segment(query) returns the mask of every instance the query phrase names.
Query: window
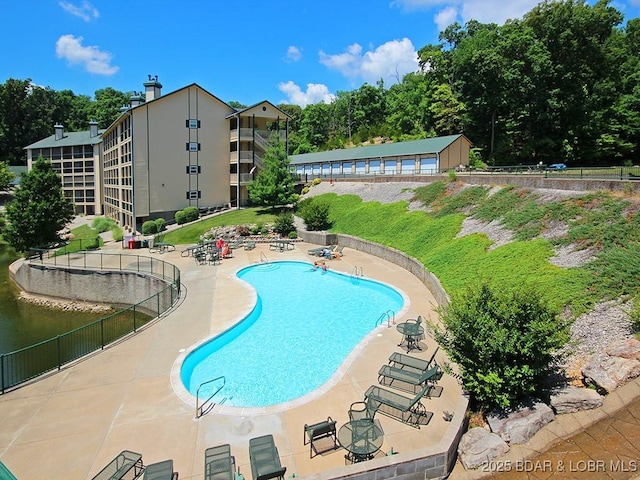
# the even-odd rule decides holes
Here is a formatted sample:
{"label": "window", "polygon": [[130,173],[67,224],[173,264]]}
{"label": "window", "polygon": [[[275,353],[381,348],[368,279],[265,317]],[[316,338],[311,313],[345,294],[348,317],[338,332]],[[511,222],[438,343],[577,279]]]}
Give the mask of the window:
{"label": "window", "polygon": [[201,167],[198,165],[188,165],[186,168],[186,173],[190,175],[200,174],[201,172]]}
{"label": "window", "polygon": [[186,192],[186,196],[187,200],[193,200],[201,198],[201,192],[198,190],[192,190]]}
{"label": "window", "polygon": [[192,129],[200,128],[201,124],[200,125],[200,120],[194,119],[189,119],[187,120],[186,121],[186,127]]}
{"label": "window", "polygon": [[190,142],[186,143],[186,149],[191,152],[195,152],[200,150],[200,143],[194,142]]}

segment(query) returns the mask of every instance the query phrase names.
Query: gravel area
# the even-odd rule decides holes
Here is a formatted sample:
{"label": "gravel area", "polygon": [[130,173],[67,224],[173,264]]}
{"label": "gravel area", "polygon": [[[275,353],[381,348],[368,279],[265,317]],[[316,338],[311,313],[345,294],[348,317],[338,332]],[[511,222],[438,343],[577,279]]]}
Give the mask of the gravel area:
{"label": "gravel area", "polygon": [[[569,378],[581,378],[580,369],[590,355],[603,350],[610,343],[633,335],[632,322],[627,312],[631,306],[627,304],[622,304],[618,301],[611,301],[595,305],[593,310],[575,319],[571,328],[571,340],[562,353],[564,357],[563,366]],[[391,203],[406,200],[411,210],[426,208],[416,202],[410,202],[413,195],[412,189],[425,184],[408,182],[370,183],[353,182],[324,182],[312,187],[306,197],[310,197],[330,192],[340,195],[349,194],[357,195],[365,201],[377,201],[381,203]],[[488,223],[467,217],[463,223],[462,228],[457,236],[460,237],[474,233],[484,233],[493,242],[492,249],[513,241],[513,233],[495,221]],[[592,259],[595,253],[593,249],[576,249],[574,245],[556,247],[556,255],[549,260],[551,264],[565,268],[581,266]],[[561,200],[586,193],[562,190],[544,189],[533,190],[537,194],[536,201],[543,203]],[[548,239],[561,238],[567,234],[569,228],[562,222],[557,221],[549,224],[541,236]],[[502,187],[497,186],[490,189],[489,195],[499,191]]]}

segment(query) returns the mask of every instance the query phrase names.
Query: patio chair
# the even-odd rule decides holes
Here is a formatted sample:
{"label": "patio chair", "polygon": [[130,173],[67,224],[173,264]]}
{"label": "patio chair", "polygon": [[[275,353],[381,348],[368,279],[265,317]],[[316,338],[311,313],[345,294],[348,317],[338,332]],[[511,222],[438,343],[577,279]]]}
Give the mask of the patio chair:
{"label": "patio chair", "polygon": [[122,479],[130,473],[133,473],[133,478],[137,478],[142,472],[144,467],[141,454],[125,450],[120,453],[95,476],[94,476],[92,480],[118,480]]}
{"label": "patio chair", "polygon": [[204,474],[204,480],[234,480],[236,466],[234,456],[231,455],[230,444],[224,444],[218,446],[209,448],[205,450]]}
{"label": "patio chair", "polygon": [[340,245],[338,246],[337,246],[333,249],[324,253],[324,257],[328,259],[335,259],[339,258],[344,255],[343,254],[344,246]]}
{"label": "patio chair", "polygon": [[349,421],[364,419],[372,419],[373,421],[376,411],[370,408],[367,402],[359,401],[352,403],[348,412],[349,417]]}
{"label": "patio chair", "polygon": [[166,461],[159,462],[152,464],[146,466],[144,470],[143,480],[178,480],[178,472],[174,472],[173,467],[173,460],[164,460]]}
{"label": "patio chair", "polygon": [[380,413],[396,419],[413,427],[417,428],[428,423],[433,415],[433,412],[428,412],[421,402],[423,396],[427,395],[431,385],[426,385],[412,398],[406,397],[397,393],[382,388],[378,386],[372,385],[365,393],[365,400],[369,405],[369,407]]}
{"label": "patio chair", "polygon": [[277,449],[272,435],[266,435],[250,439],[249,446],[250,461],[253,480],[268,480],[274,478],[278,478],[283,480],[286,472],[286,467],[282,467]]}
{"label": "patio chair", "polygon": [[433,364],[435,364],[435,356],[439,349],[438,345],[435,349],[430,359],[426,360],[397,352],[392,353],[389,358],[389,364],[397,368],[402,369],[408,368],[423,374]]}
{"label": "patio chair", "polygon": [[310,446],[310,458],[325,452],[336,449],[339,445],[336,434],[336,422],[329,416],[326,421],[324,421],[309,425],[305,424],[304,427],[304,445],[309,444]]}
{"label": "patio chair", "polygon": [[0,479],[3,480],[17,480],[17,479],[9,469],[0,461]]}
{"label": "patio chair", "polygon": [[[379,377],[378,380],[381,385],[390,386],[416,394],[417,390],[423,387],[427,382],[435,380],[439,372],[439,368],[437,364],[426,370],[421,374],[409,369],[402,369],[387,365],[383,365],[378,372]],[[393,382],[399,382],[399,384]]]}

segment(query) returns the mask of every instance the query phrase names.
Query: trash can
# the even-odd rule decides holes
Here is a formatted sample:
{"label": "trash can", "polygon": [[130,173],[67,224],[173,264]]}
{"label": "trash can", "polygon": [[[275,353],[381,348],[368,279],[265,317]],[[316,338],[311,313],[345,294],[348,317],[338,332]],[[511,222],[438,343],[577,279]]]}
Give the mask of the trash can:
{"label": "trash can", "polygon": [[135,240],[132,236],[128,241],[128,249],[135,249]]}
{"label": "trash can", "polygon": [[141,247],[142,242],[140,240],[136,240],[135,243],[135,249],[140,249]]}
{"label": "trash can", "polygon": [[149,244],[148,246],[148,240],[142,240],[141,248],[148,248]]}

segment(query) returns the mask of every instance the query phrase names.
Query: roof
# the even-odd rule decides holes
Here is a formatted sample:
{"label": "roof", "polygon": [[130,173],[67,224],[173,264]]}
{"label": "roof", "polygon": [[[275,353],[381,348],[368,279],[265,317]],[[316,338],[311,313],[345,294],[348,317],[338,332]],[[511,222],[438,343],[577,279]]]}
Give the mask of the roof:
{"label": "roof", "polygon": [[368,146],[311,153],[289,156],[290,164],[294,165],[299,164],[318,163],[336,161],[343,161],[382,157],[407,156],[422,154],[436,154],[440,153],[457,140],[462,138],[470,144],[472,143],[462,134],[453,135],[410,141],[390,143]]}
{"label": "roof", "polygon": [[59,140],[55,140],[55,134],[50,135],[50,136],[36,142],[23,148],[24,149],[48,148],[53,147],[73,146],[82,145],[93,145],[101,143],[102,140],[101,135],[105,130],[98,130],[98,135],[93,137],[90,136],[90,131],[70,132],[63,132],[63,138]]}
{"label": "roof", "polygon": [[281,113],[287,119],[292,118],[287,113],[283,111],[272,103],[267,100],[263,100],[245,108],[236,110],[235,112],[227,116],[226,118],[230,118],[236,116],[242,115],[242,114],[251,110],[260,105],[267,104],[274,109]]}

